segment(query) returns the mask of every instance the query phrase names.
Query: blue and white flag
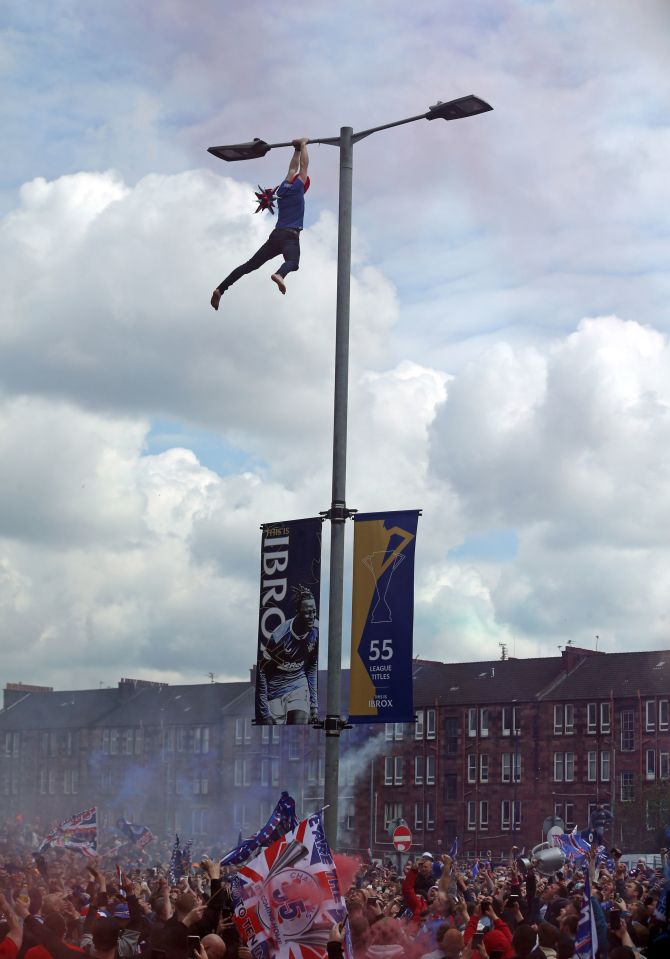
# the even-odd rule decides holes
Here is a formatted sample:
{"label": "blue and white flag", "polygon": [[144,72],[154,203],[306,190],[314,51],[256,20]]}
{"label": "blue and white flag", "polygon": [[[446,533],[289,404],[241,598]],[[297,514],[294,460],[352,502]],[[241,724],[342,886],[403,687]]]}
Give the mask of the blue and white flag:
{"label": "blue and white flag", "polygon": [[574,959],[594,959],[598,946],[595,919],[591,902],[590,879],[587,871],[583,892],[580,915],[575,939],[574,952]]}
{"label": "blue and white flag", "polygon": [[453,841],[448,855],[454,860],[458,855],[459,847],[459,842],[457,836]]}
{"label": "blue and white flag", "polygon": [[180,836],[176,835],[174,844],[168,869],[168,878],[172,886],[174,885],[191,870],[191,848],[193,840],[188,840],[182,848],[179,837]]}
{"label": "blue and white flag", "polygon": [[296,828],[298,822],[295,810],[295,801],[287,791],[282,791],[280,798],[265,825],[254,835],[243,841],[239,842],[235,848],[224,855],[220,861],[220,866],[231,865],[238,865],[244,863],[262,847],[266,847]]}
{"label": "blue and white flag", "polygon": [[470,872],[470,879],[474,880],[479,874],[480,869],[479,868],[479,861],[477,860],[474,864]]}
{"label": "blue and white flag", "polygon": [[80,852],[90,858],[95,856],[97,852],[97,807],[91,807],[57,824],[47,835],[42,842],[38,850],[39,855],[49,848],[62,848]]}

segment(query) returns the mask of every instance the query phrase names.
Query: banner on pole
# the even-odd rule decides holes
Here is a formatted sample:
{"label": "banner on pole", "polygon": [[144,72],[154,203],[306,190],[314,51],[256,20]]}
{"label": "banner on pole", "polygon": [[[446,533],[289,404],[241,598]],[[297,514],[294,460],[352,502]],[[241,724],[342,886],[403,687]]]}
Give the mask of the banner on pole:
{"label": "banner on pole", "polygon": [[255,723],[263,725],[306,724],[318,718],[318,662],[321,540],[322,518],[317,517],[281,523],[264,524],[262,530],[261,572],[255,707]]}
{"label": "banner on pole", "polygon": [[397,512],[358,514],[354,516],[354,541],[349,719],[353,723],[394,722],[412,722],[414,718],[412,687],[412,660],[414,585],[414,556],[419,510]]}
{"label": "banner on pole", "polygon": [[[258,856],[239,868],[232,882],[232,893],[237,931],[244,944],[249,948],[254,959],[327,959],[327,946],[332,926],[346,919],[346,907],[340,891],[337,870],[324,832],[320,813],[299,822],[296,829],[260,852]],[[342,949],[345,959],[352,959],[351,945],[347,927]]]}

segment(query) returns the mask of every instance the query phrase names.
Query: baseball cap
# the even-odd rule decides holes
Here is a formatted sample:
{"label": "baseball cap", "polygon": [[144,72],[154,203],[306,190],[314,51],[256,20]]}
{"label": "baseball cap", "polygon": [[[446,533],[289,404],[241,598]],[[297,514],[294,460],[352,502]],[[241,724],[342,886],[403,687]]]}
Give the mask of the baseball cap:
{"label": "baseball cap", "polygon": [[115,908],[113,914],[115,919],[129,919],[130,917],[129,908],[127,903],[118,903]]}

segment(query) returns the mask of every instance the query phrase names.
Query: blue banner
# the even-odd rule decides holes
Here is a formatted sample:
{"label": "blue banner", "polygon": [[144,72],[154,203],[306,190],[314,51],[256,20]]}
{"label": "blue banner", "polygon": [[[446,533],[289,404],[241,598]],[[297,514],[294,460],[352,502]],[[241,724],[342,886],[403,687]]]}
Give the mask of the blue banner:
{"label": "blue banner", "polygon": [[321,534],[322,519],[318,517],[281,523],[267,524],[262,527],[261,573],[255,708],[256,723],[263,725],[306,724],[318,719],[318,666]]}
{"label": "blue banner", "polygon": [[355,514],[352,610],[352,635],[349,706],[349,721],[353,723],[396,722],[413,722],[412,665],[414,591],[414,553],[419,510],[398,512]]}

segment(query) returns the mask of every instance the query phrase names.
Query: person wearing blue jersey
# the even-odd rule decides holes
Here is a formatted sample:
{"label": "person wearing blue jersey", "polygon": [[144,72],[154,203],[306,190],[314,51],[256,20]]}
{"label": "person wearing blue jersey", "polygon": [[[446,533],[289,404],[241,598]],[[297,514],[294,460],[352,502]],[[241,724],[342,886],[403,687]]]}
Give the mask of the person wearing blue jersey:
{"label": "person wearing blue jersey", "polygon": [[270,277],[282,294],[286,293],[285,279],[288,273],[299,269],[300,251],[299,235],[303,228],[304,211],[305,207],[304,196],[309,188],[310,182],[307,172],[309,163],[307,147],[308,137],[292,140],[294,152],[285,178],[275,192],[278,203],[278,217],[277,224],[268,239],[248,261],[234,269],[219,285],[213,292],[210,301],[213,308],[218,310],[221,297],[226,290],[241,277],[258,269],[268,261],[280,255],[284,256],[284,264]]}
{"label": "person wearing blue jersey", "polygon": [[257,679],[257,717],[261,722],[271,725],[283,725],[304,724],[318,720],[317,680],[319,627],[315,600],[310,590],[305,587],[298,587],[296,595],[296,615],[283,623],[273,631],[268,641],[260,646]]}

